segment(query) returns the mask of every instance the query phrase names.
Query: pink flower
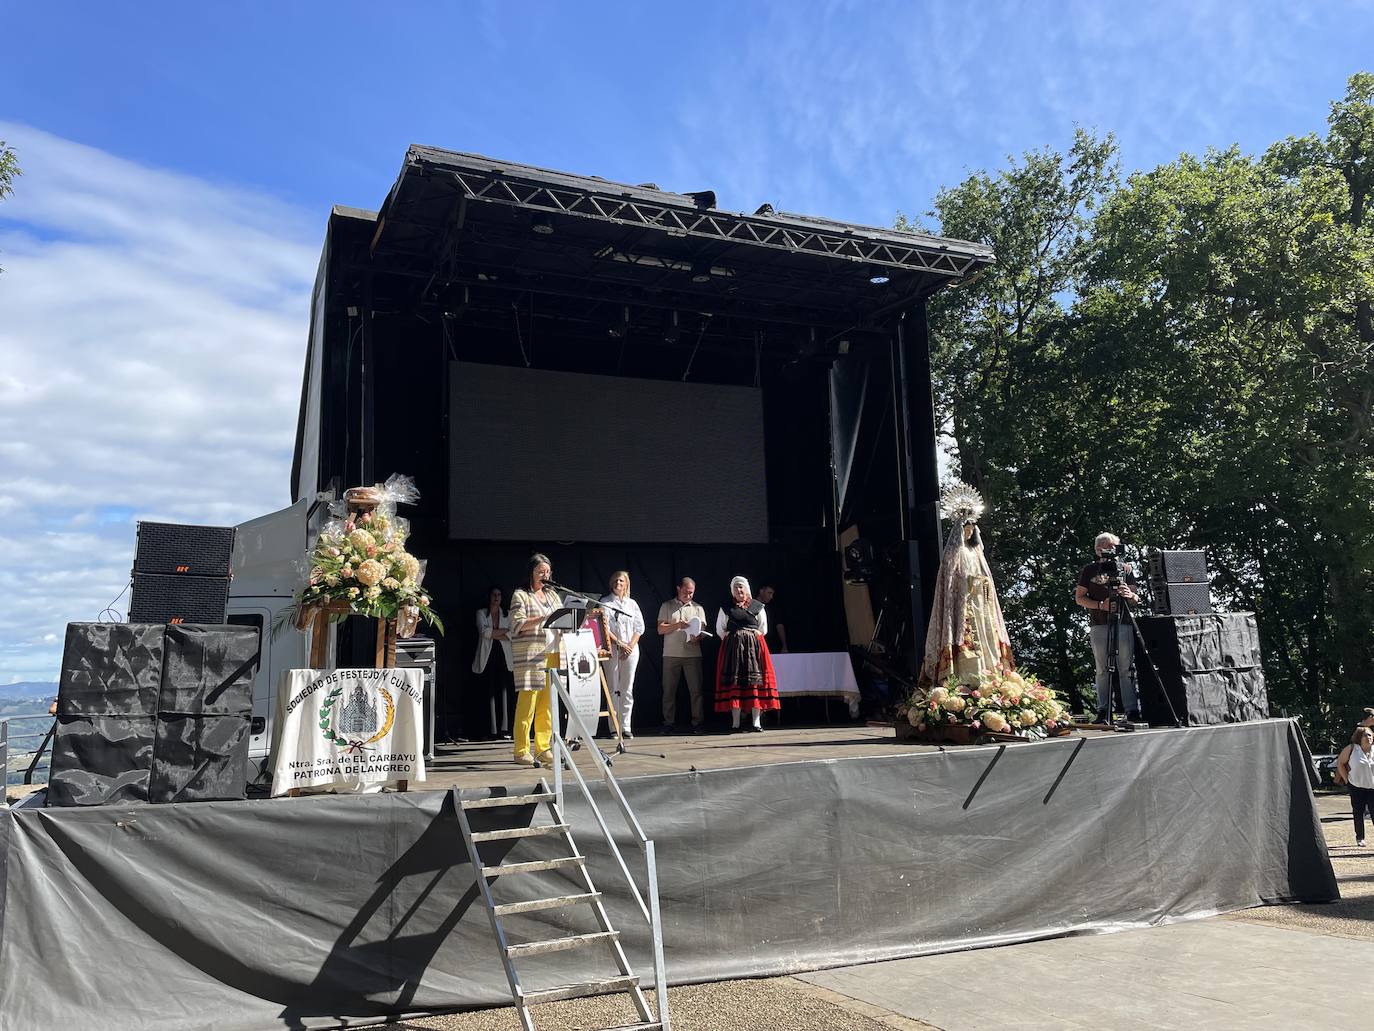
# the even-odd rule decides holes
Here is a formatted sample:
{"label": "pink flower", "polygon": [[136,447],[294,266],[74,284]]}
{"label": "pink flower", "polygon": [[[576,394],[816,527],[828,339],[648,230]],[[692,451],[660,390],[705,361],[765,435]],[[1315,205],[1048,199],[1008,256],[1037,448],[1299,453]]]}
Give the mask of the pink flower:
{"label": "pink flower", "polygon": [[972,697],[977,698],[981,698],[981,692],[975,689],[971,693]]}
{"label": "pink flower", "polygon": [[1056,725],[1056,721],[1052,720],[1047,720],[1046,725],[1047,729],[1055,729]]}
{"label": "pink flower", "polygon": [[981,729],[981,721],[976,720],[971,723],[971,727],[976,730],[977,729]]}
{"label": "pink flower", "polygon": [[345,522],[344,527],[345,532],[350,532],[355,528],[355,524],[351,518]]}
{"label": "pink flower", "polygon": [[366,547],[366,552],[369,557],[375,556],[377,551],[376,545],[370,545]]}

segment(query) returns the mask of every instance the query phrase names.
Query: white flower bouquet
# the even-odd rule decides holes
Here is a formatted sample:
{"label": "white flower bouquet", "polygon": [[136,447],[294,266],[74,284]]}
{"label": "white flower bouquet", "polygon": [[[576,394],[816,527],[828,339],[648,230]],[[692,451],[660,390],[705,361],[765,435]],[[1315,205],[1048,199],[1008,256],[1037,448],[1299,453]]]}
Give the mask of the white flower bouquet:
{"label": "white flower bouquet", "polygon": [[919,731],[945,726],[963,726],[974,732],[1013,733],[1027,737],[1047,737],[1065,731],[1069,723],[1063,703],[1053,692],[1034,677],[1011,671],[983,673],[976,685],[966,684],[953,674],[944,685],[914,695],[906,702],[906,719]]}
{"label": "white flower bouquet", "polygon": [[398,637],[413,636],[421,620],[443,633],[443,625],[422,585],[426,565],[405,549],[410,523],[395,515],[395,504],[418,501],[418,494],[409,478],[393,476],[385,484],[349,489],[347,507],[323,528],[309,557],[308,580],[297,595],[297,626],[304,630],[316,612],[323,611],[335,622],[349,615],[362,615],[397,621]]}

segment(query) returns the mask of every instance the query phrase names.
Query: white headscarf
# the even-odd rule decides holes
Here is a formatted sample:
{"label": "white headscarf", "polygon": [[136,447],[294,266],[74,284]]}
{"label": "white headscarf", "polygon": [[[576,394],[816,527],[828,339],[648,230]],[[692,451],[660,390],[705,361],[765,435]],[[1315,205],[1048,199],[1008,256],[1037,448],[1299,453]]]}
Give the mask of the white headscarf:
{"label": "white headscarf", "polygon": [[749,582],[744,576],[734,576],[730,582],[730,590],[732,595],[736,585],[742,585],[750,598],[753,597]]}

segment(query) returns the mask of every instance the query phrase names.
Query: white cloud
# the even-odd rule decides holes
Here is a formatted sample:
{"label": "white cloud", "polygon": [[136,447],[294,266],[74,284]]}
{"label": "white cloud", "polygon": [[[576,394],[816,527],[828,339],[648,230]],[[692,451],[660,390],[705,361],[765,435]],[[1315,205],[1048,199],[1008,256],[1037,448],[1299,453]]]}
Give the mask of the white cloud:
{"label": "white cloud", "polygon": [[0,548],[12,560],[0,598],[0,680],[52,680],[57,672],[65,622],[94,619],[127,583],[138,518],[226,525],[288,504],[288,482],[308,317],[308,298],[324,222],[256,193],[144,166],[20,125],[0,122],[0,137],[15,147],[24,171],[13,196],[0,204],[0,428]]}

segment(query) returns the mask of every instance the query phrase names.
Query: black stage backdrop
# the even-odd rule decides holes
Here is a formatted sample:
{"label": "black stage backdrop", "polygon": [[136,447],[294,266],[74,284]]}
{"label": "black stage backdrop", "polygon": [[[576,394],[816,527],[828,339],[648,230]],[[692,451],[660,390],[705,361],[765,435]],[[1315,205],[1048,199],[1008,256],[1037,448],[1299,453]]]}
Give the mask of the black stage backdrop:
{"label": "black stage backdrop", "polygon": [[[1122,930],[1271,903],[1334,901],[1339,895],[1319,825],[1300,735],[1288,720],[877,757],[844,759],[629,779],[623,790],[657,848],[670,983],[775,975],[1061,935]],[[490,928],[480,904],[448,792],[66,810],[24,809],[0,815],[0,1031],[92,1026],[143,1031],[338,1026],[371,1018],[510,1002]],[[590,815],[570,798],[568,816],[635,968],[649,971],[646,929],[604,848],[589,835]],[[561,909],[512,918],[508,930],[520,941],[591,930],[587,914]],[[552,954],[532,988],[609,973],[609,961],[583,950]],[[559,874],[524,874],[497,887],[507,901],[561,893]],[[523,838],[483,857],[511,862],[549,857],[550,838]]]}
{"label": "black stage backdrop", "polygon": [[[504,588],[507,599],[524,577],[527,558],[535,549],[551,555],[556,580],[601,595],[613,570],[630,570],[633,596],[651,622],[681,575],[697,580],[697,597],[711,616],[727,598],[730,577],[744,574],[757,589],[766,580],[777,586],[794,651],[833,651],[847,648],[840,561],[835,546],[833,477],[831,467],[828,364],[787,363],[777,356],[703,351],[693,359],[688,386],[707,396],[720,387],[762,399],[763,453],[753,457],[759,474],[750,495],[766,490],[767,541],[726,543],[595,542],[557,539],[553,519],[545,536],[523,540],[455,539],[450,532],[451,459],[456,450],[482,449],[489,437],[514,430],[494,412],[485,426],[464,422],[451,411],[449,375],[455,364],[501,364],[506,375],[545,370],[654,380],[681,388],[687,353],[636,347],[565,346],[549,335],[525,341],[531,371],[511,338],[453,324],[447,327],[378,315],[370,391],[376,400],[375,452],[365,457],[371,480],[399,472],[414,476],[422,495],[419,505],[401,510],[413,523],[412,551],[428,563],[426,581],[448,631],[437,639],[439,740],[485,735],[489,721],[486,699],[470,669],[476,645],[474,616],[493,584]],[[661,640],[651,627],[644,637],[636,683],[635,726],[646,729],[660,723]],[[494,464],[467,486],[474,524],[497,528],[506,517],[503,482],[523,472]],[[358,433],[326,426],[324,468],[356,468]],[[341,634],[341,663],[370,666],[375,652],[374,628],[363,624]],[[689,410],[683,417],[683,433],[702,429],[703,413]],[[593,448],[600,413],[591,412],[585,434]],[[355,382],[350,403],[366,407]],[[673,476],[672,461],[663,461],[662,476]],[[339,473],[342,487],[357,477]]]}

